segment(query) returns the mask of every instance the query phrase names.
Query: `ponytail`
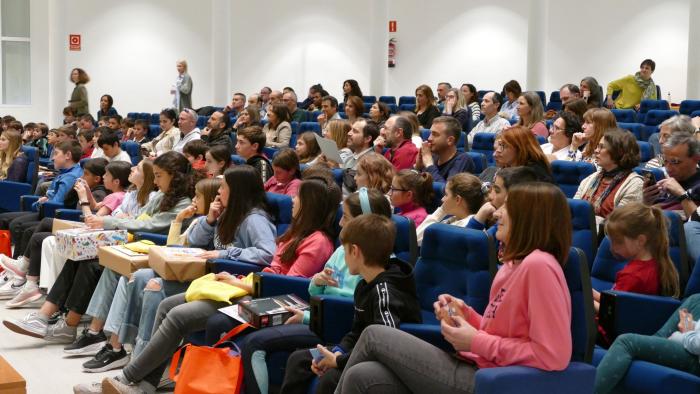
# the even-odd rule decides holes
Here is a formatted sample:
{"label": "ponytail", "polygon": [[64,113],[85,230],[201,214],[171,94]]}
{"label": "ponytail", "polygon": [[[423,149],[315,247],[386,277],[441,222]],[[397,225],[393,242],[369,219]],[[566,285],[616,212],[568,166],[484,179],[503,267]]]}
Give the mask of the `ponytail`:
{"label": "ponytail", "polygon": [[677,298],[680,296],[679,275],[670,257],[669,250],[670,241],[669,240],[667,226],[667,219],[660,208],[656,207],[649,207],[652,215],[656,223],[655,230],[657,238],[655,242],[649,242],[649,235],[647,242],[649,250],[656,261],[659,273],[660,289],[661,295]]}
{"label": "ponytail", "polygon": [[419,173],[414,170],[405,169],[398,172],[395,177],[401,187],[410,191],[413,193],[413,202],[422,207],[428,206],[432,201],[434,193],[433,188],[433,178],[428,172]]}

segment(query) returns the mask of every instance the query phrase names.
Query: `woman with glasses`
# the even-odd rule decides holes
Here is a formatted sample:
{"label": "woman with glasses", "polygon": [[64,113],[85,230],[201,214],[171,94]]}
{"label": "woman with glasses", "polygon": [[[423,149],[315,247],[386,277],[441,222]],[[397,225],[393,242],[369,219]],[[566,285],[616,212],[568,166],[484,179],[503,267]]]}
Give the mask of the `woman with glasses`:
{"label": "woman with glasses", "polygon": [[[548,143],[541,145],[541,148],[550,161],[559,160],[567,160],[569,156],[569,149],[574,133],[582,133],[581,124],[578,118],[575,114],[564,111],[559,114],[550,127],[549,132]],[[581,153],[577,151],[579,158]]]}
{"label": "woman with glasses", "polygon": [[587,200],[593,205],[597,220],[600,224],[616,207],[636,201],[641,203],[643,196],[642,190],[644,182],[642,177],[633,170],[640,162],[640,151],[634,135],[628,131],[617,129],[607,131],[593,152],[600,169],[583,180],[573,198]]}
{"label": "woman with glasses", "polygon": [[527,128],[523,126],[514,126],[502,132],[496,139],[494,143],[494,152],[493,156],[496,166],[491,166],[485,169],[479,176],[482,181],[492,183],[498,170],[502,168],[521,166],[526,166],[531,168],[536,174],[538,181],[548,182],[553,183],[551,168],[549,161],[540,147],[533,133]]}

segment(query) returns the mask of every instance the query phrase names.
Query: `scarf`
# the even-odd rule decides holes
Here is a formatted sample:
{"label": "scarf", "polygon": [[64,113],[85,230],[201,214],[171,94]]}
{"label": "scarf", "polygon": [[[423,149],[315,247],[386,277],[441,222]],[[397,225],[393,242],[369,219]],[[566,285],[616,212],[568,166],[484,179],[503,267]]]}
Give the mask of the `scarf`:
{"label": "scarf", "polygon": [[657,99],[657,93],[656,86],[654,82],[651,78],[647,80],[642,79],[640,72],[635,72],[634,79],[636,83],[643,91],[642,96],[642,100],[649,99]]}
{"label": "scarf", "polygon": [[[591,202],[597,215],[600,210],[600,207],[605,200],[616,187],[619,184],[630,174],[630,170],[623,171],[620,167],[608,172],[601,170],[596,177],[596,178],[589,187],[582,197],[582,199]],[[593,198],[602,180],[608,178],[612,178],[612,180],[597,200],[594,201]]]}

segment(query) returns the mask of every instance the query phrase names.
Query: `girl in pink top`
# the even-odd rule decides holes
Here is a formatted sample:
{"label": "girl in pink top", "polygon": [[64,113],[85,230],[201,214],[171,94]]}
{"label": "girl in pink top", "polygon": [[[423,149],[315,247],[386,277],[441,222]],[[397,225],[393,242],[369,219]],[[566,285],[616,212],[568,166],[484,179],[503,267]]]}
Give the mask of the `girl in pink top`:
{"label": "girl in pink top", "polygon": [[341,198],[341,194],[339,189],[319,179],[310,179],[302,181],[297,195],[292,198],[292,223],[284,234],[277,239],[277,248],[270,266],[263,271],[293,276],[297,276],[310,278],[321,270],[334,251],[333,239],[335,235],[334,223]]}
{"label": "girl in pink top", "polygon": [[489,304],[482,316],[459,299],[446,294],[440,295],[434,305],[436,317],[440,320],[442,334],[458,353],[457,357],[411,335],[386,326],[370,326],[363,332],[341,377],[336,394],[379,392],[380,388],[391,386],[394,392],[463,393],[474,393],[476,368],[483,368],[518,365],[553,371],[566,369],[571,356],[571,305],[569,292],[561,265],[566,261],[571,243],[571,220],[567,201],[560,189],[552,184],[535,182],[512,186],[505,204],[495,214],[499,222],[496,237],[505,244],[504,265],[498,272],[491,287]]}
{"label": "girl in pink top", "polygon": [[414,221],[416,228],[420,225],[428,215],[425,206],[431,203],[433,196],[432,177],[428,172],[419,173],[414,170],[405,169],[398,172],[393,178],[390,190],[390,200],[392,206],[397,209],[398,214],[409,218]]}
{"label": "girl in pink top", "polygon": [[298,192],[299,186],[301,182],[300,177],[299,159],[295,151],[290,148],[282,148],[274,157],[272,164],[274,175],[264,183],[264,187],[265,191],[279,194],[283,194],[294,197]]}

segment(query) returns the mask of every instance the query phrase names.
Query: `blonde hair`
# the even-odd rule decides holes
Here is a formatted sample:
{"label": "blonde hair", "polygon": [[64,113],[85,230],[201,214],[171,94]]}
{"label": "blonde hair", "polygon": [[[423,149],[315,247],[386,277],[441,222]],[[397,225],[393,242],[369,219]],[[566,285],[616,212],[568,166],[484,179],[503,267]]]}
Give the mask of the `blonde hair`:
{"label": "blonde hair", "polygon": [[346,120],[339,119],[337,120],[331,120],[328,124],[328,131],[331,136],[331,139],[335,141],[338,149],[342,149],[347,147],[347,141],[348,133],[351,129],[350,123]]}
{"label": "blonde hair", "polygon": [[14,159],[21,153],[20,148],[21,150],[22,140],[19,131],[13,129],[9,129],[2,133],[1,137],[5,137],[9,141],[9,145],[7,151],[0,152],[0,179],[5,179],[7,176],[7,172]]}
{"label": "blonde hair", "polygon": [[395,170],[393,166],[385,157],[373,152],[371,152],[362,156],[359,160],[357,165],[358,169],[362,169],[367,174],[368,182],[367,188],[380,190],[384,194],[388,193],[391,186]]}
{"label": "blonde hair", "polygon": [[182,64],[184,67],[184,72],[187,72],[188,70],[188,65],[186,60],[185,59],[181,59],[176,62],[176,66],[178,64]]}
{"label": "blonde hair", "polygon": [[608,216],[605,228],[606,233],[611,240],[620,241],[623,237],[634,239],[641,235],[646,237],[645,247],[656,262],[659,275],[659,283],[660,295],[676,297],[680,296],[679,275],[670,257],[669,250],[669,242],[666,219],[662,211],[658,207],[648,206],[640,202],[633,202],[614,209],[612,213]]}

